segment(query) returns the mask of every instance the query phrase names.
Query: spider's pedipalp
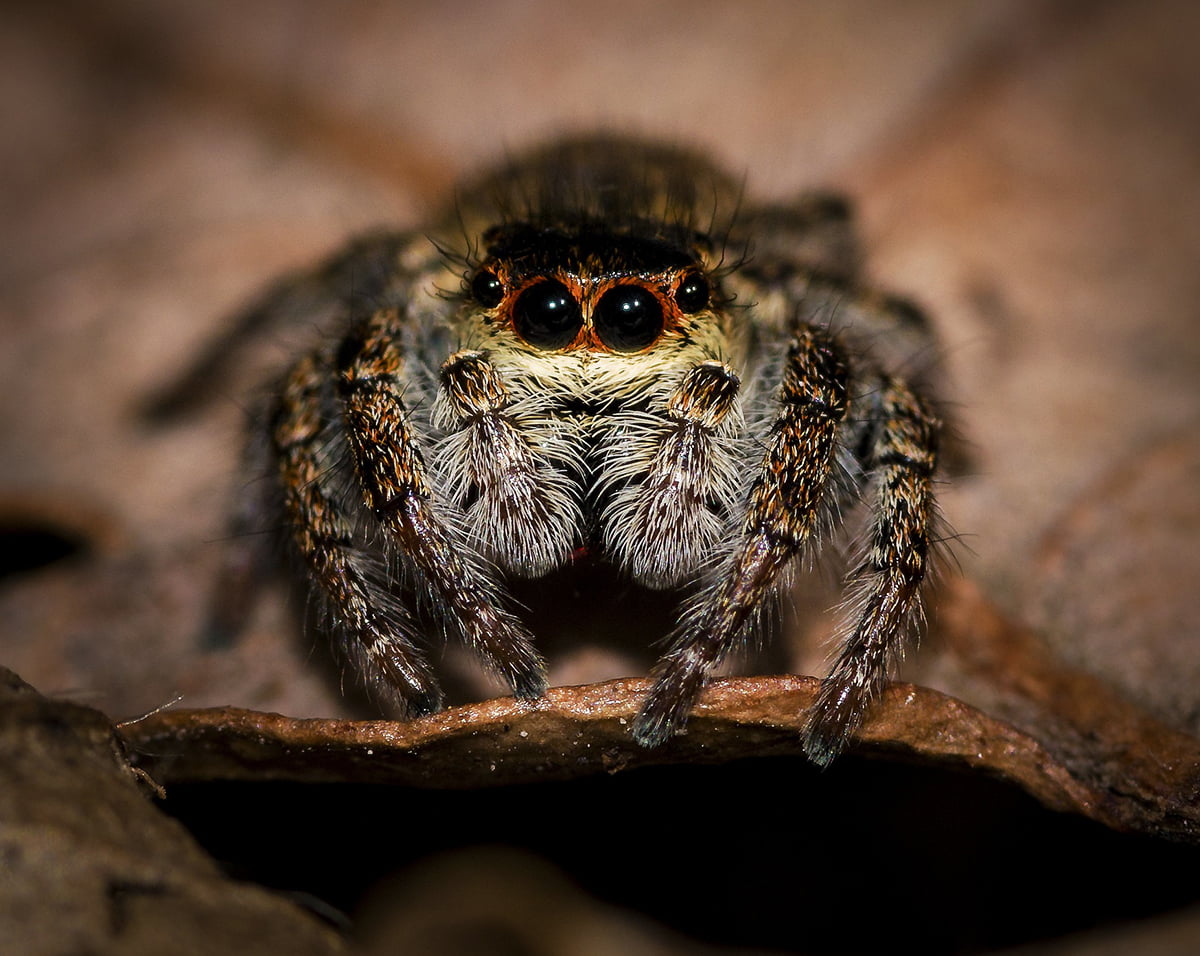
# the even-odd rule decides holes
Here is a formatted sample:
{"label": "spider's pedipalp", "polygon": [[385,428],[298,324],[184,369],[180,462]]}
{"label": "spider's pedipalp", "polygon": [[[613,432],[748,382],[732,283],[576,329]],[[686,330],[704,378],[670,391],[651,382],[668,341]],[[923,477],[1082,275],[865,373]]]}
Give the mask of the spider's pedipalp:
{"label": "spider's pedipalp", "polygon": [[441,493],[464,510],[463,532],[485,558],[508,571],[524,577],[540,577],[564,563],[576,544],[582,522],[577,484],[565,470],[571,460],[555,461],[551,453],[561,445],[545,422],[515,405],[499,373],[481,351],[459,351],[441,366],[441,384],[434,418],[450,433],[438,455],[445,486]]}
{"label": "spider's pedipalp", "polygon": [[742,423],[736,406],[740,385],[739,378],[727,364],[710,361],[693,366],[667,398],[664,415],[630,418],[629,432],[614,443],[605,468],[610,480],[637,476],[615,494],[604,514],[605,544],[615,563],[626,569],[634,580],[653,588],[678,587],[694,576],[728,532],[727,523],[739,500],[737,459],[730,446]]}

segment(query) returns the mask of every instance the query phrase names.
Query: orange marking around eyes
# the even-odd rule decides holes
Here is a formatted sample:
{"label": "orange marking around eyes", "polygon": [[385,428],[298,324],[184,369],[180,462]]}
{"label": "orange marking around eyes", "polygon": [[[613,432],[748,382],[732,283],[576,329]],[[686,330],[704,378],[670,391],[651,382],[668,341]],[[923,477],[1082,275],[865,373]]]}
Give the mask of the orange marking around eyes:
{"label": "orange marking around eyes", "polygon": [[508,269],[501,263],[490,266],[507,288],[504,299],[494,310],[498,326],[519,338],[514,327],[512,309],[519,295],[536,282],[551,278],[561,282],[580,305],[583,323],[577,336],[559,352],[583,349],[594,352],[611,353],[617,351],[602,343],[592,323],[592,311],[603,294],[616,286],[638,286],[650,292],[659,301],[663,314],[663,330],[650,344],[636,352],[620,354],[640,354],[651,350],[669,336],[677,336],[685,327],[685,316],[672,297],[687,270],[666,272],[649,277],[639,275],[591,278],[587,275],[560,269],[550,273],[540,273],[525,277],[516,285],[510,285]]}

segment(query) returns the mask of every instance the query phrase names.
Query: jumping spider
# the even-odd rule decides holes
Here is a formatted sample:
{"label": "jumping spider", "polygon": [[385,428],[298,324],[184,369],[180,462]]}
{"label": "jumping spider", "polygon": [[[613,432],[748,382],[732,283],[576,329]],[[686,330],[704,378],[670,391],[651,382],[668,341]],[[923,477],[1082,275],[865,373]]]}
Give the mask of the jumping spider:
{"label": "jumping spider", "polygon": [[466,189],[434,231],[371,237],[278,296],[295,306],[299,288],[311,288],[338,322],[326,345],[302,357],[281,381],[263,448],[289,539],[337,648],[370,689],[410,717],[439,710],[444,698],[422,648],[430,618],[459,637],[522,698],[536,698],[547,690],[546,671],[529,626],[515,613],[508,589],[516,578],[540,578],[587,552],[646,587],[679,593],[678,621],[632,729],[638,743],[653,748],[680,731],[711,671],[754,629],[802,556],[811,555],[860,498],[870,513],[848,579],[839,653],[807,723],[805,751],[819,765],[834,759],[861,721],[921,614],[920,591],[930,563],[940,423],[930,400],[887,371],[929,345],[924,318],[909,305],[857,286],[847,206],[832,196],[810,196],[791,206],[745,207],[736,183],[691,152],[616,137],[565,141],[521,158]]}

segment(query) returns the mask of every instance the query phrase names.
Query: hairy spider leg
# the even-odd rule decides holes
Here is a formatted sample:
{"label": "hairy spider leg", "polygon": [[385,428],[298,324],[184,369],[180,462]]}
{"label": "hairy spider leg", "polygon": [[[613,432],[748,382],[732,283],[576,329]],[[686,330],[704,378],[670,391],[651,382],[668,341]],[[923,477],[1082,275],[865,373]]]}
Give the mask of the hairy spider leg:
{"label": "hairy spider leg", "polygon": [[272,430],[272,440],[278,459],[285,515],[294,544],[316,584],[313,592],[328,617],[330,629],[341,639],[340,650],[366,679],[368,691],[413,716],[434,712],[442,707],[442,695],[434,676],[413,639],[417,632],[416,622],[388,588],[386,570],[356,539],[354,520],[339,503],[333,470],[329,466],[331,434],[329,407],[333,403],[322,362],[314,355],[300,361],[286,378]]}
{"label": "hairy spider leg", "polygon": [[829,500],[830,477],[838,454],[838,432],[847,410],[848,365],[838,345],[824,331],[803,325],[788,350],[779,401],[779,415],[758,476],[751,490],[741,542],[713,585],[702,590],[688,603],[668,651],[654,668],[652,689],[634,723],[633,736],[645,746],[658,746],[681,729],[712,669],[731,651],[774,590],[781,572],[802,549],[816,541]]}
{"label": "hairy spider leg", "polygon": [[529,698],[544,695],[546,688],[545,663],[533,646],[531,636],[519,619],[501,607],[502,591],[491,569],[472,559],[437,512],[422,456],[414,441],[402,394],[402,357],[398,344],[400,318],[395,310],[380,310],[347,340],[356,347],[344,363],[339,380],[347,436],[364,503],[396,544],[400,556],[425,584],[446,619],[459,625],[467,641],[518,696]]}
{"label": "hairy spider leg", "polygon": [[867,532],[863,557],[848,577],[847,621],[834,666],[822,684],[804,734],[804,751],[815,764],[826,766],[843,750],[850,736],[861,724],[872,701],[880,694],[893,664],[900,658],[907,637],[922,616],[920,589],[930,564],[930,530],[935,520],[934,475],[937,466],[940,423],[930,407],[905,384],[895,379],[880,378],[878,385],[864,396],[874,404],[867,415],[877,423],[862,464],[873,483],[872,520]]}

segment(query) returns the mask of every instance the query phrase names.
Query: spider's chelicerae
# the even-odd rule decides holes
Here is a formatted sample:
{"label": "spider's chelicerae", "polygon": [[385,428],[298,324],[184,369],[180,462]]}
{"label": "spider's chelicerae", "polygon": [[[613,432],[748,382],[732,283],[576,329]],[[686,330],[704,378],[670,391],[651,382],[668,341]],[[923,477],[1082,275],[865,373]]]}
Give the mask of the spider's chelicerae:
{"label": "spider's chelicerae", "polygon": [[815,550],[861,500],[867,515],[848,577],[839,650],[808,721],[804,748],[817,764],[831,761],[859,725],[921,614],[920,592],[930,564],[939,422],[930,400],[890,371],[928,346],[925,321],[912,307],[857,286],[847,207],[828,195],[759,208],[741,202],[738,185],[691,152],[638,141],[600,138],[562,142],[521,158],[468,187],[433,231],[371,237],[325,266],[317,284],[339,315],[328,343],[297,361],[279,386],[266,444],[288,536],[339,652],[371,689],[410,716],[434,712],[444,701],[422,640],[431,616],[466,644],[520,696],[535,699],[547,689],[545,664],[509,593],[513,579],[538,579],[586,554],[610,564],[639,585],[678,593],[678,618],[632,731],[639,744],[655,747],[680,730],[713,668],[750,633],[787,582],[790,568]]}

